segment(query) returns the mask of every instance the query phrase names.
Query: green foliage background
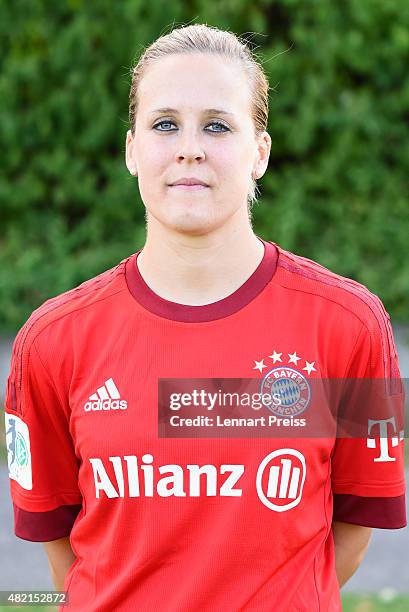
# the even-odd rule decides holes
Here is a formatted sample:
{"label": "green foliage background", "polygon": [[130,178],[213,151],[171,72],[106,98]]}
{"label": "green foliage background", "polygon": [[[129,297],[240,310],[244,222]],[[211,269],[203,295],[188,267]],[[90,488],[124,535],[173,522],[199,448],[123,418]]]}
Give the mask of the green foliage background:
{"label": "green foliage background", "polygon": [[409,233],[409,3],[396,0],[226,0],[222,2],[166,0],[132,0],[88,2],[84,0],[15,0],[0,3],[0,168],[0,332],[14,332],[43,301],[111,267],[143,245],[145,234],[143,208],[136,181],[127,171],[124,158],[131,65],[147,45],[174,25],[205,23],[246,35],[263,63],[271,84],[269,131],[273,141],[268,171],[260,181],[261,199],[254,209],[254,230],[263,237],[359,281],[381,297],[392,318],[409,320],[409,263],[406,250]]}

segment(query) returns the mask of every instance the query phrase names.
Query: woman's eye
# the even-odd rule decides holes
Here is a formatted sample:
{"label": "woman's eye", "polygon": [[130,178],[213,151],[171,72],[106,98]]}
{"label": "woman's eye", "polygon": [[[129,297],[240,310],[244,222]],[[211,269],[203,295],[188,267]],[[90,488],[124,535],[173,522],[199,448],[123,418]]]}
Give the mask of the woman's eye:
{"label": "woman's eye", "polygon": [[[220,122],[213,122],[208,125],[216,125],[221,127],[228,131],[229,131],[229,128]],[[215,130],[218,131],[220,130]],[[211,131],[213,131],[212,129]]]}
{"label": "woman's eye", "polygon": [[[220,122],[212,122],[207,125],[209,126],[219,126],[225,129],[223,130],[210,130],[211,132],[215,132],[224,131],[224,130],[229,131],[229,128],[222,123]],[[160,126],[166,125],[170,125],[175,124],[171,121],[161,121],[154,125],[154,129],[157,129],[159,125]],[[157,131],[172,131],[174,130],[164,129],[160,129]]]}
{"label": "woman's eye", "polygon": [[[163,125],[170,125],[174,122],[166,121],[162,121],[158,123],[154,126],[154,129],[158,128],[158,126]],[[170,131],[168,130],[158,130],[161,131]]]}

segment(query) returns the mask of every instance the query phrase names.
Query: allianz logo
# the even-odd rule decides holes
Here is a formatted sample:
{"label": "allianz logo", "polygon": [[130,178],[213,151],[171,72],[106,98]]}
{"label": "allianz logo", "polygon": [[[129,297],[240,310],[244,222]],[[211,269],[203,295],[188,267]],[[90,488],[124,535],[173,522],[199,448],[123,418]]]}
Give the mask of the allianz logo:
{"label": "allianz logo", "polygon": [[[133,455],[89,458],[93,473],[96,499],[105,499],[143,497],[181,498],[194,497],[239,497],[249,494],[249,487],[242,488],[244,478],[255,478],[246,474],[246,466],[242,464],[191,464],[183,465],[175,464],[157,465],[153,455],[148,452],[141,456]],[[280,448],[269,453],[259,464],[253,486],[260,501],[269,509],[275,512],[285,512],[297,506],[302,498],[307,469],[305,457],[300,451],[290,448]]]}
{"label": "allianz logo", "polygon": [[120,409],[123,410],[127,409],[127,401],[120,398],[120,394],[112,378],[106,380],[102,386],[97,389],[96,393],[92,394],[84,405],[84,411],[88,412],[93,411],[101,411],[116,410]]}

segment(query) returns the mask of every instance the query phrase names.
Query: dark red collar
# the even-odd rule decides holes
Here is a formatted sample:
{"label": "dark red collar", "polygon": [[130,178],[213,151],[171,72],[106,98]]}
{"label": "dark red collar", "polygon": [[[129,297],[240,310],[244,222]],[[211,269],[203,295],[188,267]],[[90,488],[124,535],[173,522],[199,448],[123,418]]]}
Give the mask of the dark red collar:
{"label": "dark red collar", "polygon": [[149,287],[140,274],[136,260],[142,249],[133,254],[127,261],[125,273],[128,288],[135,300],[146,309],[159,316],[176,321],[187,322],[205,322],[223,318],[236,312],[251,302],[264,288],[273,277],[276,270],[278,251],[275,245],[258,237],[264,245],[264,257],[252,275],[235,291],[225,298],[209,304],[197,306],[182,304],[167,300],[159,296]]}

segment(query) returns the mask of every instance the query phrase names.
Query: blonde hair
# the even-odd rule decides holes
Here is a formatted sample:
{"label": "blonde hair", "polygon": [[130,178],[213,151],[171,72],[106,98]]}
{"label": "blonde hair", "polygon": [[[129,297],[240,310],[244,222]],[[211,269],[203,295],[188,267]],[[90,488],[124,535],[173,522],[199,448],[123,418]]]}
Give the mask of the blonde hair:
{"label": "blonde hair", "polygon": [[[131,70],[132,79],[129,97],[129,121],[132,134],[135,134],[135,120],[138,107],[138,87],[144,74],[148,67],[162,58],[173,54],[208,53],[222,56],[239,62],[248,77],[251,96],[251,111],[256,136],[267,130],[268,116],[268,104],[269,86],[267,77],[261,65],[255,55],[243,41],[234,33],[203,24],[195,24],[176,28],[156,40],[143,52],[135,66]],[[247,197],[249,213],[254,203],[257,202],[258,188],[256,180],[251,175],[249,191]]]}

